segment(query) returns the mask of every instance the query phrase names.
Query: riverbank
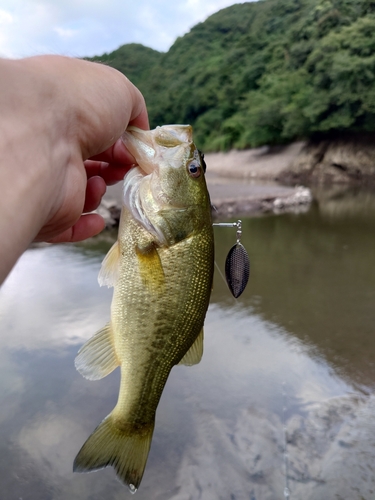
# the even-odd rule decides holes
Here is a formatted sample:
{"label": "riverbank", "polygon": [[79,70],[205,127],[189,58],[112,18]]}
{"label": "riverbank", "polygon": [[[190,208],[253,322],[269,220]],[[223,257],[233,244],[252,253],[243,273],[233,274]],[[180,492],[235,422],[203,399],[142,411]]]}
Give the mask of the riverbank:
{"label": "riverbank", "polygon": [[[306,143],[298,142],[287,146],[273,147],[264,147],[241,151],[233,150],[227,153],[209,153],[204,156],[207,166],[206,180],[214,209],[213,214],[214,218],[235,216],[273,212],[297,211],[306,210],[312,200],[311,192],[308,188],[287,186],[280,183],[279,179],[296,159]],[[118,222],[121,204],[122,183],[109,187],[101,205],[98,210],[105,218],[108,226],[115,226]]]}
{"label": "riverbank", "polygon": [[287,168],[280,173],[279,180],[284,183],[293,185],[297,183],[309,185],[335,185],[370,186],[375,187],[375,133],[355,133],[333,133],[324,137],[311,139],[300,151]]}

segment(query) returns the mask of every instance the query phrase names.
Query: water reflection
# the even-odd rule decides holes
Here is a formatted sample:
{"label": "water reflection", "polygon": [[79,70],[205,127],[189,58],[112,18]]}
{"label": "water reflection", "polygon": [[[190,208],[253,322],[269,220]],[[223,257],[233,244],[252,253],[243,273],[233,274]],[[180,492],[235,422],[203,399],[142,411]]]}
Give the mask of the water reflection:
{"label": "water reflection", "polygon": [[[324,193],[315,207],[306,214],[243,219],[243,242],[249,253],[252,263],[249,287],[236,303],[217,274],[205,329],[205,353],[199,366],[174,368],[157,411],[156,429],[144,478],[137,495],[138,499],[281,499],[286,482],[284,471],[285,426],[287,430],[288,472],[291,498],[372,498],[372,463],[375,458],[374,346],[375,292],[374,240],[375,210],[374,196],[356,194],[350,198]],[[112,291],[97,285],[97,274],[104,254],[111,244],[111,238],[74,246],[60,246],[32,249],[23,256],[0,292],[0,469],[1,499],[121,499],[131,496],[116,479],[112,469],[85,475],[73,474],[71,470],[74,457],[82,444],[97,424],[113,407],[117,398],[119,379],[118,370],[100,382],[85,381],[74,369],[74,357],[81,344],[108,320]],[[216,229],[217,260],[222,268],[226,254],[235,241],[235,230]]]}
{"label": "water reflection", "polygon": [[[243,223],[243,238],[252,262],[250,290],[240,302],[245,305],[253,307],[254,312],[261,314],[263,318],[282,326],[318,354],[325,357],[331,366],[351,382],[355,381],[358,385],[374,387],[375,377],[375,337],[374,333],[375,315],[374,305],[375,301],[375,200],[373,194],[364,193],[362,199],[357,193],[355,197],[348,197],[347,207],[341,198],[337,204],[330,198],[328,210],[326,204],[316,206],[306,214],[295,215],[287,214],[274,217],[246,219]],[[220,237],[224,244],[217,249],[218,261],[223,262],[226,250],[232,244],[233,235],[221,232]],[[218,295],[214,291],[214,302],[223,300],[222,304],[231,304],[230,298],[223,298],[220,281]],[[349,211],[356,201],[357,209]]]}

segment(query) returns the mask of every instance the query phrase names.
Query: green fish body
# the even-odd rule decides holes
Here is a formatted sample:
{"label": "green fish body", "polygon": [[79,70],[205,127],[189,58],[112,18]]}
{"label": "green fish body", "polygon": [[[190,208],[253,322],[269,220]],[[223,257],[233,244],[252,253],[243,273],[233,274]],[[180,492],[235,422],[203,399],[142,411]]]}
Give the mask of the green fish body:
{"label": "green fish body", "polygon": [[121,366],[121,381],[118,401],[115,407],[83,445],[74,462],[74,470],[80,472],[90,471],[112,465],[120,478],[134,493],[140,485],[151,443],[156,411],[162,392],[172,367],[177,364],[194,364],[200,361],[203,350],[203,325],[211,293],[214,259],[214,246],[210,202],[205,180],[203,159],[192,141],[192,130],[190,126],[172,125],[145,131],[130,126],[122,139],[139,164],[124,178],[124,203],[122,211],[118,239],[104,260],[99,276],[99,283],[114,287],[110,322],[82,347],[76,359],[76,367],[81,374],[91,380],[100,379],[112,372],[117,366]]}

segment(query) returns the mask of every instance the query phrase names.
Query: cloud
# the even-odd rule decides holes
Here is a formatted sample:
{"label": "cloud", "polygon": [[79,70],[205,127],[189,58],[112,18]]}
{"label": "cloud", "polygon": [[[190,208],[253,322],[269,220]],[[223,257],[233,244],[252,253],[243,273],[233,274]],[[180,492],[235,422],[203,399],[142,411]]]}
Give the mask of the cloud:
{"label": "cloud", "polygon": [[70,38],[76,36],[78,32],[78,30],[71,29],[67,28],[55,27],[54,29],[57,34],[62,38]]}
{"label": "cloud", "polygon": [[49,0],[3,0],[0,12],[0,56],[9,57],[21,57],[45,53],[50,53],[74,56],[88,56],[99,55],[113,50],[126,43],[140,43],[161,51],[167,51],[178,36],[182,36],[197,23],[205,20],[208,16],[221,9],[235,3],[231,0],[183,0],[176,2],[161,0],[157,3],[150,0],[139,0],[135,2],[92,0],[53,2]]}
{"label": "cloud", "polygon": [[[61,350],[70,345],[81,345],[109,320],[109,312],[112,289],[99,287],[96,279],[103,255],[89,260],[83,255],[76,255],[73,248],[72,253],[73,258],[69,258],[69,247],[55,246],[31,250],[22,255],[17,264],[1,288],[0,293],[0,314],[2,335],[0,335],[0,362],[2,352],[26,349],[27,351],[44,349]],[[19,303],[22,289],[22,315],[15,311],[21,307]],[[95,296],[95,307],[92,301]]]}
{"label": "cloud", "polygon": [[1,10],[0,8],[0,26],[8,24],[11,24],[13,21],[14,20],[12,14],[4,10]]}

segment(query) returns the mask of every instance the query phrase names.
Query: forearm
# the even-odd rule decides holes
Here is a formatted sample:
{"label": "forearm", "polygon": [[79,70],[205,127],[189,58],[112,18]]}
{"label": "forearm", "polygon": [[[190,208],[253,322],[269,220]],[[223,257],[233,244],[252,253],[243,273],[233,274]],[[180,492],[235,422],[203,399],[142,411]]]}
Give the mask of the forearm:
{"label": "forearm", "polygon": [[0,60],[0,107],[1,113],[0,126],[0,233],[2,241],[0,247],[0,284],[18,258],[33,240],[49,216],[53,203],[52,195],[55,182],[52,175],[52,162],[61,161],[57,156],[70,153],[62,133],[59,140],[58,123],[52,123],[52,111],[51,100],[54,94],[47,82],[39,78],[27,60],[21,61]]}

